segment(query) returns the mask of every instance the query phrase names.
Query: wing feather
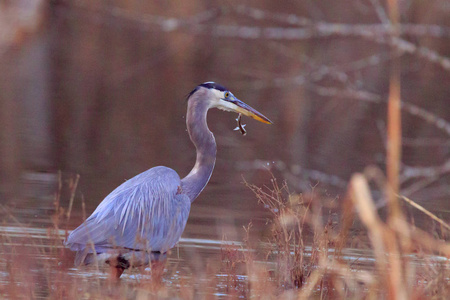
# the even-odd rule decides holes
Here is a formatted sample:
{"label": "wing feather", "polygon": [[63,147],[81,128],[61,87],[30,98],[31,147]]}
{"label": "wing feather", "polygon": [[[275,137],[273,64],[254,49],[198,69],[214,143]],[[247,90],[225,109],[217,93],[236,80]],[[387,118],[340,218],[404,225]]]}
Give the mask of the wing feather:
{"label": "wing feather", "polygon": [[93,253],[91,242],[98,253],[116,247],[165,252],[176,244],[185,228],[190,208],[190,201],[187,195],[176,193],[181,183],[179,176],[174,170],[164,167],[155,167],[126,181],[107,196],[87,220],[70,234],[66,243],[72,250],[84,253]]}

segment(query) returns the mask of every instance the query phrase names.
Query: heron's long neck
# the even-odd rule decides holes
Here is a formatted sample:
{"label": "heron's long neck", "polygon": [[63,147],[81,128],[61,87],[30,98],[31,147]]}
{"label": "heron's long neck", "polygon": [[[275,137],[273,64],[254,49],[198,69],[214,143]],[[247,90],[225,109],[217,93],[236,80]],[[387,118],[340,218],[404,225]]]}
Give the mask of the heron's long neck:
{"label": "heron's long neck", "polygon": [[188,102],[188,110],[186,119],[187,127],[190,137],[197,150],[196,162],[193,168],[187,176],[181,180],[181,186],[183,193],[187,194],[192,203],[201,192],[207,184],[211,176],[215,164],[216,154],[216,145],[214,137],[212,133],[208,128],[206,119],[208,107],[206,101],[197,101],[197,99],[190,99]]}

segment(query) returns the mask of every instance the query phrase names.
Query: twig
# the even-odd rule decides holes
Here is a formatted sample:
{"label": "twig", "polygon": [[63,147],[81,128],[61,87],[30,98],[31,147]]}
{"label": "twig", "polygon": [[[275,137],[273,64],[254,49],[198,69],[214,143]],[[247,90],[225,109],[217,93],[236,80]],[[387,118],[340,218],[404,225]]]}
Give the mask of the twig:
{"label": "twig", "polygon": [[75,178],[75,181],[71,187],[71,193],[69,205],[67,213],[67,221],[70,219],[71,213],[72,208],[75,196],[76,191],[80,176],[78,173]]}
{"label": "twig", "polygon": [[402,195],[397,195],[398,197],[402,199],[406,202],[412,206],[425,214],[444,227],[448,230],[450,231],[450,225],[449,225],[441,219],[420,205],[416,203],[412,200]]}
{"label": "twig", "polygon": [[378,17],[383,24],[390,24],[390,21],[387,15],[385,10],[378,0],[370,0],[370,1],[376,12]]}

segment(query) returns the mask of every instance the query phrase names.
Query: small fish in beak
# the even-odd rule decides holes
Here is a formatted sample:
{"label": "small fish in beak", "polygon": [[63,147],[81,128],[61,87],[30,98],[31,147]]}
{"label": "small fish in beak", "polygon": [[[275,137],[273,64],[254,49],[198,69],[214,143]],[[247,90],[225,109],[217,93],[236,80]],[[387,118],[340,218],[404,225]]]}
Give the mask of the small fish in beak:
{"label": "small fish in beak", "polygon": [[237,122],[237,127],[233,130],[239,130],[244,137],[247,133],[244,127],[247,125],[241,123],[242,115],[240,112],[236,120]]}

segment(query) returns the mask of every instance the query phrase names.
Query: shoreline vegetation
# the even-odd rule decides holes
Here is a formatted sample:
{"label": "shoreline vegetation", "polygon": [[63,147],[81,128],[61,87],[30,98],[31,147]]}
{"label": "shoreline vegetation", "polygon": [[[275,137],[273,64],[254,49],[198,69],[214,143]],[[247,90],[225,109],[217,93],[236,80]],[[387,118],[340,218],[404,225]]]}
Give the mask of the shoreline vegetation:
{"label": "shoreline vegetation", "polygon": [[[6,207],[1,207],[11,221],[16,223],[18,231],[28,232],[17,236],[14,232],[2,233],[0,247],[3,257],[1,264],[4,268],[0,290],[4,298],[93,299],[120,299],[175,298],[183,299],[212,298],[223,296],[234,298],[289,299],[445,299],[450,292],[450,244],[444,240],[449,234],[448,224],[409,199],[401,196],[396,198],[426,214],[436,225],[434,233],[418,228],[404,217],[389,221],[389,213],[384,220],[380,216],[370,193],[368,178],[374,178],[375,171],[368,168],[364,174],[354,174],[349,184],[347,194],[341,202],[338,220],[320,197],[315,195],[314,190],[308,195],[291,193],[286,183],[279,184],[273,176],[270,186],[258,187],[247,182],[244,183],[254,194],[270,215],[267,221],[267,234],[263,239],[255,240],[251,222],[245,229],[245,238],[238,243],[223,240],[219,251],[211,258],[202,274],[190,274],[186,271],[179,271],[187,261],[170,255],[163,271],[155,275],[149,267],[130,270],[118,284],[110,281],[107,267],[100,266],[73,268],[72,253],[62,245],[65,224],[70,216],[73,198],[67,210],[60,206],[60,191],[55,195],[55,212],[51,217],[52,226],[47,229],[46,238],[38,238],[8,212]],[[68,183],[72,193],[77,188],[78,176]],[[349,250],[359,254],[349,256]],[[357,250],[365,250],[368,257]]]}

